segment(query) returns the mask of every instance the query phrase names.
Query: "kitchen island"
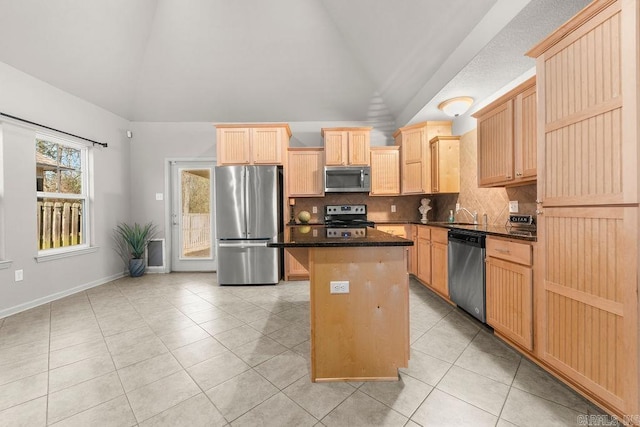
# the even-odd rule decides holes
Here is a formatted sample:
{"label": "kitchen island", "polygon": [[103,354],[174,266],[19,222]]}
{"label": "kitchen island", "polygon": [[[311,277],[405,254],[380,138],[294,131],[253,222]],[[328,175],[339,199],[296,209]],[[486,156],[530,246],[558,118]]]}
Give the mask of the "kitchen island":
{"label": "kitchen island", "polygon": [[335,233],[322,226],[293,226],[287,228],[275,241],[268,243],[270,247],[296,248],[296,258],[309,269],[310,277],[311,361],[311,378],[312,382],[331,381],[365,381],[398,380],[398,368],[408,366],[409,354],[409,302],[407,260],[404,246],[412,246],[413,242],[370,228],[365,228],[352,232],[345,232],[334,237]]}

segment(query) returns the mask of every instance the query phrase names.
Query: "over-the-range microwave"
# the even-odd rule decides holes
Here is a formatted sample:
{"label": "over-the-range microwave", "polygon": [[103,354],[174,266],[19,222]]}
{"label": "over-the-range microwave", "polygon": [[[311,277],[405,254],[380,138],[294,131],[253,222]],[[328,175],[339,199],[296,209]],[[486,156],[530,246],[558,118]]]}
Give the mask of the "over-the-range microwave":
{"label": "over-the-range microwave", "polygon": [[370,172],[370,166],[325,166],[325,193],[336,192],[370,192],[371,185]]}

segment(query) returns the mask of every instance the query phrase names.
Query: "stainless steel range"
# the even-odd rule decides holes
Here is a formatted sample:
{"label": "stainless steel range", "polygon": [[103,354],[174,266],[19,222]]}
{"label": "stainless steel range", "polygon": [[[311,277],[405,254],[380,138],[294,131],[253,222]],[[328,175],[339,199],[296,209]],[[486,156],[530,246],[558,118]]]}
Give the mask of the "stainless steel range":
{"label": "stainless steel range", "polygon": [[366,228],[376,225],[367,219],[367,206],[363,204],[357,204],[355,205],[326,205],[324,209],[325,213],[325,218],[326,236],[333,238],[345,237],[350,238],[366,237]]}

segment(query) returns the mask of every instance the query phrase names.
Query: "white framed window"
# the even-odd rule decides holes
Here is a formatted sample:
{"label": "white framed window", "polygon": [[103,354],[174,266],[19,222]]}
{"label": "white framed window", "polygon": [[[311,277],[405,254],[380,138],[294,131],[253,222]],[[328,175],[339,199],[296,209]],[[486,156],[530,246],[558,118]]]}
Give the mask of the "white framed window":
{"label": "white framed window", "polygon": [[57,137],[43,134],[36,134],[35,146],[36,150],[36,171],[38,256],[46,257],[50,255],[65,254],[87,249],[90,241],[89,210],[89,175],[88,146]]}

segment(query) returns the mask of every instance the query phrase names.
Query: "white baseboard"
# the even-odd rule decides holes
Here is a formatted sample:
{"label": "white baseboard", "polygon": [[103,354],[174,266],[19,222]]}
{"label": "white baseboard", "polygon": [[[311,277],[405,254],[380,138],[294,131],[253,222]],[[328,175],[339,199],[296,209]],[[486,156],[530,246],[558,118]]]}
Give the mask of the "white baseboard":
{"label": "white baseboard", "polygon": [[70,289],[43,297],[37,299],[32,301],[2,310],[0,310],[0,319],[22,312],[27,310],[65,297],[109,282],[125,276],[126,274],[122,272],[87,283]]}

